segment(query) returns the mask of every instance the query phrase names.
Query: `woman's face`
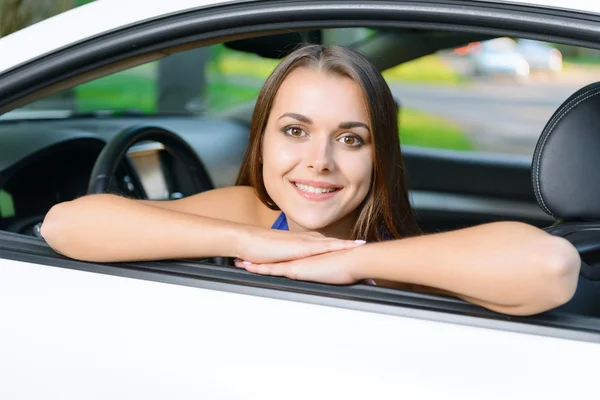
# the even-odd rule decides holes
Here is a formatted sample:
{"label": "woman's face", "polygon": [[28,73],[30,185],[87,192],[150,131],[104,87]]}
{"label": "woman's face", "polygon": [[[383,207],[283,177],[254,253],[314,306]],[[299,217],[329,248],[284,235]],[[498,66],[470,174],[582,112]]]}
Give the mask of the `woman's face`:
{"label": "woman's face", "polygon": [[263,177],[267,193],[286,215],[291,230],[302,230],[319,231],[333,236],[344,237],[349,236],[357,216],[356,210],[368,193],[371,183],[373,166],[371,129],[365,103],[359,85],[349,78],[304,68],[292,71],[281,85],[274,102],[263,137],[262,147]]}

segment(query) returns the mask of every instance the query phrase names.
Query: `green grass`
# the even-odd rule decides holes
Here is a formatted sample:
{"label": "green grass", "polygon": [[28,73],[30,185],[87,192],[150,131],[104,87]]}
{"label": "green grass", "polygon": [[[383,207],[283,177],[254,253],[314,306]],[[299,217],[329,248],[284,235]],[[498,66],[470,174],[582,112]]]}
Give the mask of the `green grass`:
{"label": "green grass", "polygon": [[13,200],[11,195],[7,192],[3,190],[0,190],[0,218],[6,218],[15,216],[15,210]]}
{"label": "green grass", "polygon": [[[275,60],[264,60],[252,55],[242,55],[222,49],[218,61],[211,63],[207,72],[208,82],[205,95],[205,105],[211,110],[221,110],[250,101],[258,95],[263,81],[277,64]],[[79,111],[135,109],[150,113],[155,112],[157,96],[152,67],[144,66],[136,69],[102,78],[76,87],[76,93]],[[474,146],[459,126],[441,117],[410,109],[403,109],[399,118],[400,136],[402,144],[434,148],[460,150],[474,150]],[[389,71],[390,80],[408,80],[417,81],[421,79],[443,79],[447,82],[459,81],[447,71],[436,67],[440,61],[435,58],[426,57],[413,66],[408,66]],[[432,78],[432,71],[437,71],[437,78]]]}
{"label": "green grass", "polygon": [[[384,77],[389,83],[400,82],[406,82],[440,84],[459,84],[468,80],[444,62],[440,56],[434,54],[417,59],[387,70],[382,73]],[[280,61],[262,58],[251,54],[242,53],[219,46],[215,46],[215,52],[216,60],[212,65],[211,71],[216,71],[224,75],[239,75],[259,79],[264,81]]]}
{"label": "green grass", "polygon": [[468,151],[475,150],[475,147],[460,127],[454,123],[444,118],[411,109],[402,109],[399,119],[399,127],[401,144],[432,148]]}
{"label": "green grass", "polygon": [[150,76],[120,73],[101,78],[81,85],[75,88],[78,108],[78,111],[83,112],[97,110],[121,110],[134,108],[138,110],[151,113],[156,109],[156,98],[157,96],[154,81]]}
{"label": "green grass", "polygon": [[221,45],[213,46],[213,53],[214,59],[209,66],[209,73],[214,73],[225,76],[243,76],[248,78],[252,78],[263,81],[269,76],[274,69],[280,62],[280,60],[267,59],[248,53],[244,53],[228,49]]}
{"label": "green grass", "polygon": [[600,57],[590,56],[585,56],[571,57],[566,56],[562,59],[565,64],[582,65],[596,66],[600,66]]}
{"label": "green grass", "polygon": [[383,75],[387,82],[393,83],[398,82],[424,83],[429,84],[459,84],[465,82],[466,78],[462,76],[449,66],[437,55],[429,55],[406,63],[384,71]]}
{"label": "green grass", "polygon": [[210,110],[223,110],[237,104],[242,104],[250,101],[257,97],[260,90],[260,86],[244,85],[237,85],[224,81],[219,82],[212,82],[207,86],[206,99],[207,105]]}

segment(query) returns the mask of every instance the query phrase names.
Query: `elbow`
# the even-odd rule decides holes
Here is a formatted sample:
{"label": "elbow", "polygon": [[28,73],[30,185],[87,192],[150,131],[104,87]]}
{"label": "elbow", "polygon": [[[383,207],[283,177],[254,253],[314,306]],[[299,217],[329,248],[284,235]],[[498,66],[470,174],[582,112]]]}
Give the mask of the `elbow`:
{"label": "elbow", "polygon": [[103,195],[95,195],[81,198],[56,204],[49,210],[44,219],[40,228],[40,234],[49,246],[58,253],[67,257],[87,261],[93,261],[90,257],[89,246],[89,242],[82,233],[84,231],[83,227],[91,225],[90,210],[96,208],[102,209],[101,207],[104,203]]}
{"label": "elbow", "polygon": [[550,310],[560,306],[570,301],[573,297],[577,288],[578,281],[581,265],[581,259],[577,250],[572,244],[565,239],[552,236],[547,238],[541,249],[543,256],[538,259],[538,266],[540,270],[540,291],[538,299],[539,303],[533,307],[535,310],[531,314],[538,313]]}
{"label": "elbow", "polygon": [[49,246],[56,252],[67,257],[79,260],[92,262],[105,261],[102,250],[97,244],[94,234],[99,228],[90,231],[90,227],[101,227],[111,214],[111,204],[120,197],[109,194],[96,194],[56,204],[47,213],[40,228],[40,234]]}
{"label": "elbow", "polygon": [[40,228],[40,234],[49,246],[53,248],[57,253],[63,254],[68,253],[68,239],[70,235],[70,231],[69,226],[72,225],[69,221],[73,218],[70,217],[70,202],[63,202],[53,206],[46,215]]}

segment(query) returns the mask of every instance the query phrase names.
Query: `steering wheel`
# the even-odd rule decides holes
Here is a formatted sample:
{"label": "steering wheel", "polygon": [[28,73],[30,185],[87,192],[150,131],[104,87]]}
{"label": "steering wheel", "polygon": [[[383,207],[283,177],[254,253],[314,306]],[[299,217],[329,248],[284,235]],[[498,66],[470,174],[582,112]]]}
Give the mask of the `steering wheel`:
{"label": "steering wheel", "polygon": [[[117,134],[103,149],[97,159],[93,168],[88,186],[88,194],[108,193],[110,180],[115,174],[130,147],[141,141],[151,141],[161,143],[171,155],[182,163],[190,181],[192,194],[209,190],[214,187],[212,182],[202,162],[196,153],[186,142],[173,132],[160,127],[140,125],[128,128]],[[141,190],[142,197],[146,198],[145,190]]]}
{"label": "steering wheel", "polygon": [[[173,132],[162,128],[142,125],[128,128],[119,133],[103,148],[94,165],[88,185],[88,194],[108,193],[110,180],[115,174],[130,147],[141,141],[151,141],[161,143],[174,159],[179,160],[187,174],[188,186],[186,192],[193,194],[212,189],[214,186],[202,162],[194,151],[186,142]],[[40,228],[44,215],[37,215],[16,221],[5,229],[8,231],[40,237]],[[144,189],[140,188],[139,193],[142,198],[147,198]]]}

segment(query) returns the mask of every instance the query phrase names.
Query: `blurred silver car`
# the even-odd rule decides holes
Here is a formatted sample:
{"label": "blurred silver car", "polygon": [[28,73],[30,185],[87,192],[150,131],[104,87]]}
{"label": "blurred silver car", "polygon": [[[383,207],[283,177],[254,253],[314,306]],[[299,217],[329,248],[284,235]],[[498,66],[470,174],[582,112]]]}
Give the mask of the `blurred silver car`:
{"label": "blurred silver car", "polygon": [[563,58],[561,52],[547,43],[528,39],[520,39],[518,42],[518,46],[522,55],[528,62],[532,72],[536,71],[549,73],[553,74],[562,71],[563,65]]}
{"label": "blurred silver car", "polygon": [[516,42],[512,39],[503,37],[474,44],[469,52],[469,56],[471,63],[471,74],[475,76],[484,77],[505,77],[510,78],[519,83],[527,82],[530,72],[530,66],[528,62],[521,52]]}

